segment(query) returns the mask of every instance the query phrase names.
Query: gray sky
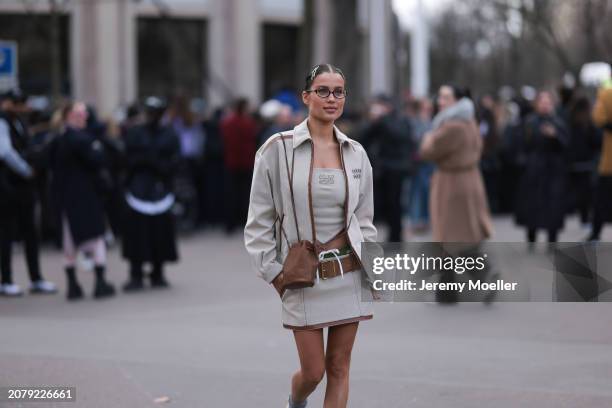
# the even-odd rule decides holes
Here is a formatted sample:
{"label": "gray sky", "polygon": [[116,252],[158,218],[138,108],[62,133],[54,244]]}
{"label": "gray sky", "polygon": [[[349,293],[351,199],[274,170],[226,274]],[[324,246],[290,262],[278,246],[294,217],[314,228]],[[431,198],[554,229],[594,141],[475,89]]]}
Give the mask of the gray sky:
{"label": "gray sky", "polygon": [[[419,0],[392,0],[393,7],[398,16],[398,17],[403,28],[408,29],[412,27],[414,16],[416,12],[416,8]],[[422,0],[428,14],[431,15],[435,14],[450,3],[450,0]]]}

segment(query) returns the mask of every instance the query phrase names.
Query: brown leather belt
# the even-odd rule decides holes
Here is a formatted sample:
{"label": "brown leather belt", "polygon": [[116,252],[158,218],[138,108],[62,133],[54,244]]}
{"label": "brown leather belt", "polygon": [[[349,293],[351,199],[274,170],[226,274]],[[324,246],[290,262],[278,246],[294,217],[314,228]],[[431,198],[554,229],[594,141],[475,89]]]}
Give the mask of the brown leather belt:
{"label": "brown leather belt", "polygon": [[346,273],[355,271],[360,270],[361,266],[360,262],[357,256],[352,252],[348,255],[343,257],[338,261],[338,259],[333,258],[319,263],[319,277],[323,280],[336,277],[341,275],[341,271],[339,261],[342,265],[342,271]]}
{"label": "brown leather belt", "polygon": [[[319,278],[323,280],[339,276],[343,272],[349,272],[356,271],[361,269],[361,262],[355,253],[351,251],[348,255],[339,255],[340,259],[333,256],[319,262]],[[316,242],[317,253],[334,249],[341,250],[349,245],[348,234],[345,228],[324,244],[319,241]],[[339,261],[342,265],[342,270],[340,267]]]}

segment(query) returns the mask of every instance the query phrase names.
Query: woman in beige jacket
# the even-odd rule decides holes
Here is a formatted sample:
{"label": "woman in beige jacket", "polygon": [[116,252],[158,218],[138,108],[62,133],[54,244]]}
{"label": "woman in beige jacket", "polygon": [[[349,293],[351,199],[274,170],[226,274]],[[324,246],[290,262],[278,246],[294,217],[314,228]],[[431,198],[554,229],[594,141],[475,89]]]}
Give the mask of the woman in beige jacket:
{"label": "woman in beige jacket", "polygon": [[[246,249],[259,276],[276,287],[281,296],[283,326],[293,331],[300,362],[300,370],[293,375],[288,407],[305,407],[307,399],[327,372],[327,385],[324,407],[347,407],[350,358],[359,321],[372,318],[371,303],[364,301],[362,294],[368,294],[370,277],[364,274],[361,262],[361,242],[376,240],[376,229],[373,224],[373,202],[372,169],[366,153],[360,144],[344,135],[333,123],[342,115],[346,93],[345,76],[339,69],[328,64],[315,66],[308,76],[302,98],[309,111],[308,118],[292,130],[272,137],[257,151],[247,221],[244,232]],[[288,289],[281,293],[283,263],[290,246],[300,239],[316,242],[320,262],[314,286],[301,289]],[[323,330],[328,327],[327,350],[324,350]]]}

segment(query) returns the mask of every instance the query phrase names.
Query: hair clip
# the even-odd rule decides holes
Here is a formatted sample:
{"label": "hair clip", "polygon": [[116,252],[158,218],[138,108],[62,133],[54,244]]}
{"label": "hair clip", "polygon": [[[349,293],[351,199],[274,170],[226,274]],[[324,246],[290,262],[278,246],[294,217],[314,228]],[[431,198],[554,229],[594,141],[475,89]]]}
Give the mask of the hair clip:
{"label": "hair clip", "polygon": [[320,65],[316,65],[312,71],[311,70],[310,76],[311,81],[316,75],[317,70],[319,69]]}

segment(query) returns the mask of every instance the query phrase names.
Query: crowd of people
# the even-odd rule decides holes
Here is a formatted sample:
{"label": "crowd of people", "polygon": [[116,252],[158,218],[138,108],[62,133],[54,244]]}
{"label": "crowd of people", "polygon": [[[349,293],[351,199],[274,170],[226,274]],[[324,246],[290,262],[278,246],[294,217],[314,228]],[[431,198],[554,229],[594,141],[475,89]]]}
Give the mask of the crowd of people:
{"label": "crowd of people", "polygon": [[[577,213],[586,231],[585,241],[600,240],[603,224],[612,220],[610,177],[612,173],[610,166],[612,142],[609,137],[611,116],[610,101],[612,90],[602,88],[594,104],[577,90],[561,88],[558,93],[551,90],[527,91],[506,100],[495,100],[490,94],[474,99],[468,90],[450,84],[441,86],[434,99],[416,100],[406,104],[403,113],[392,108],[383,97],[373,104],[371,117],[358,136],[371,155],[376,176],[378,216],[385,216],[390,226],[389,240],[396,241],[402,228],[401,219],[397,210],[391,210],[398,202],[402,202],[402,215],[408,215],[413,233],[421,233],[430,222],[428,210],[438,208],[428,203],[430,182],[435,169],[445,166],[439,160],[423,156],[423,138],[429,132],[435,131],[448,113],[444,114],[446,98],[454,104],[460,101],[468,105],[467,119],[475,121],[482,146],[471,150],[479,154],[478,165],[485,189],[487,206],[482,210],[513,215],[517,225],[525,228],[527,242],[535,242],[538,230],[547,232],[549,242],[556,242],[567,215]],[[453,150],[452,145],[460,139],[461,131],[455,130],[444,143],[446,152],[458,160],[459,150]],[[448,197],[441,197],[450,207],[439,209],[451,223],[454,184],[443,188],[449,191]],[[401,198],[393,184],[403,186]],[[453,108],[453,114],[461,115],[459,104]],[[401,170],[394,173],[389,172],[390,166]]]}
{"label": "crowd of people", "polygon": [[[95,276],[94,298],[113,297],[115,287],[105,278],[106,246],[120,237],[122,255],[130,265],[124,292],[142,291],[146,286],[169,287],[163,264],[179,260],[176,232],[220,226],[230,235],[242,228],[246,221],[255,152],[272,134],[291,129],[305,118],[296,95],[273,98],[254,111],[243,97],[202,117],[183,94],[167,100],[154,96],[128,108],[120,121],[100,121],[93,108],[75,100],[54,111],[32,109],[25,94],[13,89],[0,98],[0,243],[1,295],[20,296],[24,291],[12,281],[12,243],[22,240],[33,293],[56,293],[58,287],[44,278],[39,262],[39,241],[55,242],[63,248],[68,300],[84,297],[77,273],[79,254],[93,265]],[[599,240],[604,223],[612,220],[612,116],[612,91],[602,88],[595,103],[575,90],[524,92],[511,97],[472,96],[468,90],[449,84],[441,87],[434,98],[395,100],[383,94],[374,98],[360,115],[347,111],[337,125],[366,148],[373,166],[376,222],[388,224],[388,241],[401,241],[408,226],[415,235],[432,229],[434,239],[457,239],[451,230],[456,190],[481,188],[467,180],[447,175],[461,171],[462,163],[475,162],[482,180],[484,201],[471,209],[480,223],[479,241],[493,234],[487,213],[514,213],[517,224],[525,228],[527,241],[535,243],[537,231],[545,230],[551,243],[556,241],[568,214],[576,212],[590,233],[584,240]],[[474,122],[474,129],[445,129],[447,135],[433,141],[431,137],[451,114]],[[478,146],[462,155],[451,150],[457,144]],[[461,136],[473,132],[478,135],[477,140]]]}
{"label": "crowd of people", "polygon": [[[106,298],[115,295],[115,288],[106,278],[106,251],[108,231],[122,237],[122,255],[130,264],[129,277],[122,289],[128,293],[144,289],[144,263],[151,266],[147,275],[151,288],[165,288],[169,286],[164,274],[164,263],[178,260],[173,209],[175,205],[174,182],[181,160],[182,147],[163,100],[155,97],[146,98],[142,113],[132,113],[119,127],[98,123],[92,109],[77,101],[67,103],[51,115],[45,126],[36,127],[24,120],[30,114],[22,94],[12,91],[3,96],[0,138],[2,146],[0,177],[1,215],[0,239],[2,243],[2,295],[19,297],[24,291],[13,282],[11,257],[13,241],[23,238],[27,262],[31,280],[30,291],[36,293],[55,293],[58,287],[42,277],[39,262],[39,237],[50,231],[62,244],[67,285],[66,296],[71,301],[85,297],[76,272],[79,253],[92,263],[95,274],[94,298]],[[183,160],[189,165],[190,155]]]}

